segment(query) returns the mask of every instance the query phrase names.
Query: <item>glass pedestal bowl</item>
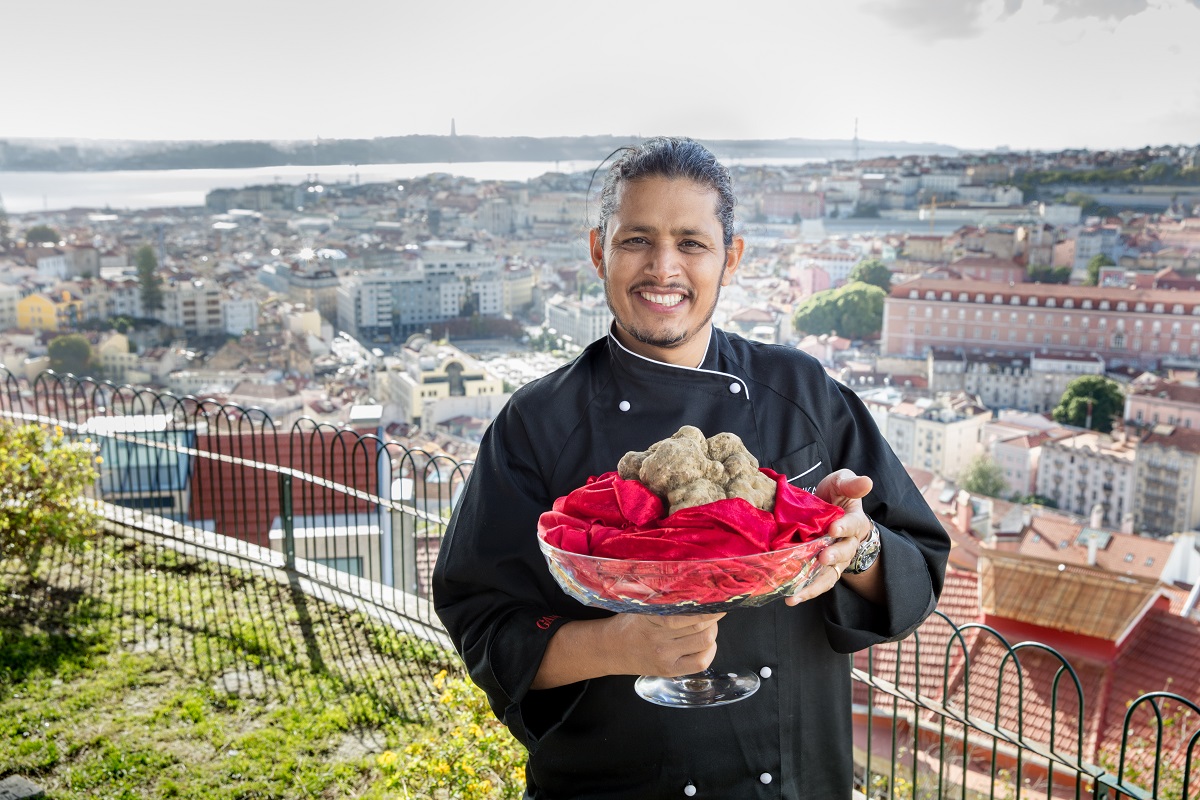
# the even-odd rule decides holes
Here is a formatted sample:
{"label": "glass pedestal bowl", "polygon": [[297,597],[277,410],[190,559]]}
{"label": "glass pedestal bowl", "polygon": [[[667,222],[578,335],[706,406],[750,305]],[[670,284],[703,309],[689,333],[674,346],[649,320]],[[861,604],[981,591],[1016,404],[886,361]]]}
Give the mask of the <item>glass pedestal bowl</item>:
{"label": "glass pedestal bowl", "polygon": [[[699,560],[656,561],[611,559],[570,552],[551,545],[539,533],[539,545],[555,580],[569,596],[584,604],[620,613],[643,613],[663,615],[717,613],[744,607],[757,607],[800,591],[822,571],[817,556],[833,539],[823,537],[785,549],[744,556]],[[705,707],[732,703],[750,696],[759,688],[759,678],[754,672],[718,673],[710,668],[700,673],[675,677],[640,676],[634,684],[639,695],[654,704],[671,707]]]}

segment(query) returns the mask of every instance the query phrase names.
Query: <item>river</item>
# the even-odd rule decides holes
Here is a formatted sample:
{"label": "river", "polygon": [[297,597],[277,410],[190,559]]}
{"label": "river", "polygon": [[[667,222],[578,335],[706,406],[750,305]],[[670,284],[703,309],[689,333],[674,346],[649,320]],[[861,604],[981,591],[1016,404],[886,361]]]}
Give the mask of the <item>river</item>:
{"label": "river", "polygon": [[[297,166],[281,166],[254,168],[70,172],[32,172],[0,171],[0,196],[7,211],[13,214],[81,208],[121,211],[158,207],[203,206],[207,192],[215,189],[277,183],[296,184],[310,177],[328,183],[351,182],[371,183],[410,179],[417,176],[440,172],[481,180],[526,180],[550,172],[576,172],[596,169],[595,161],[571,160],[567,161],[515,161]],[[725,160],[729,164],[752,165],[769,164],[798,165],[824,160],[807,158],[746,158]]]}

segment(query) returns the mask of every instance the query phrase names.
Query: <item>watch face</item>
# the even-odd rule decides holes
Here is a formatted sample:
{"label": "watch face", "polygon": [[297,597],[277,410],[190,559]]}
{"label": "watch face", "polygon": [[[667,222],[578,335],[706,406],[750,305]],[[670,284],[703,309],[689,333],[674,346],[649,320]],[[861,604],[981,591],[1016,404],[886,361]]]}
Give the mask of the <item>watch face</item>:
{"label": "watch face", "polygon": [[851,574],[858,574],[864,572],[871,567],[877,558],[881,548],[878,527],[873,527],[871,534],[860,546],[850,564],[844,571]]}

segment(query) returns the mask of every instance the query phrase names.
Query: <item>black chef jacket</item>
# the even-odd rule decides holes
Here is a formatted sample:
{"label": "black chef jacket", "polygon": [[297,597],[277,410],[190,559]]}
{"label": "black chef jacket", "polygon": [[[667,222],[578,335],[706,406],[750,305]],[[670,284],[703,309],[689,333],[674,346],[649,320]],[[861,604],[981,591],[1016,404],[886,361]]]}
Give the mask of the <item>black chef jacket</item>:
{"label": "black chef jacket", "polygon": [[[434,605],[475,682],[485,690],[494,711],[529,751],[526,798],[788,798],[792,800],[849,800],[853,781],[850,652],[909,634],[933,610],[941,591],[949,539],[855,394],[829,378],[817,361],[792,348],[754,343],[714,328],[701,368],[678,367],[635,355],[610,336],[592,343],[575,361],[517,391],[488,430],[443,542],[433,578]],[[615,467],[622,455],[668,436],[687,423],[708,434],[735,432],[760,462],[809,490],[833,470],[846,467],[875,481],[863,506],[881,530],[886,601],[874,606],[844,585],[794,608],[777,601],[762,608],[733,610],[719,624],[715,670],[753,669],[763,678],[760,690],[749,699],[723,706],[695,709],[663,708],[644,701],[633,691],[634,676],[610,676],[547,690],[530,690],[548,641],[561,623],[609,615],[569,598],[553,580],[536,543],[536,522],[554,500]]]}

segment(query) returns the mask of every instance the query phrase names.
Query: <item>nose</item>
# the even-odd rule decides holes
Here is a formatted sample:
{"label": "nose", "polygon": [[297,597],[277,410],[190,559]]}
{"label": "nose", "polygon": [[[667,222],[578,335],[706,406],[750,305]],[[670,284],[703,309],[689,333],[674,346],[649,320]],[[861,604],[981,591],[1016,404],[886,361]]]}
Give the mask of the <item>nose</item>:
{"label": "nose", "polygon": [[659,282],[663,283],[679,275],[681,271],[681,257],[673,242],[659,242],[650,251],[646,271]]}

